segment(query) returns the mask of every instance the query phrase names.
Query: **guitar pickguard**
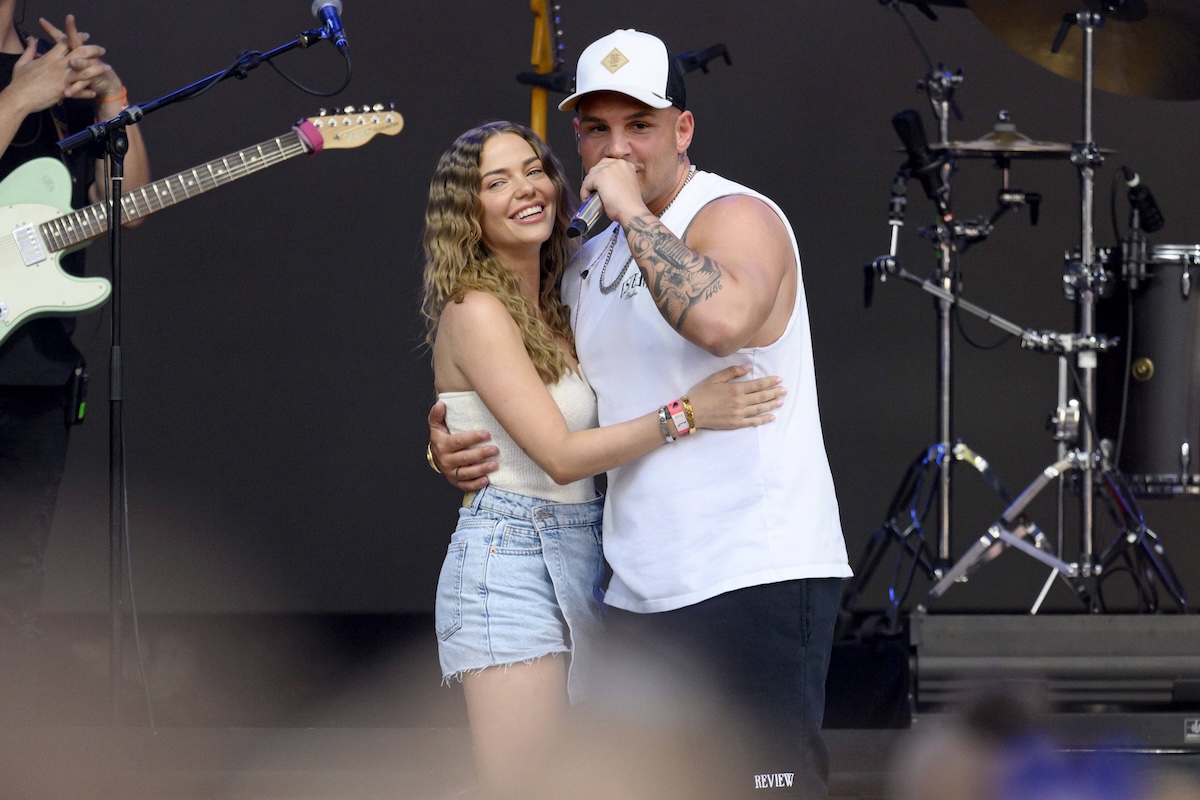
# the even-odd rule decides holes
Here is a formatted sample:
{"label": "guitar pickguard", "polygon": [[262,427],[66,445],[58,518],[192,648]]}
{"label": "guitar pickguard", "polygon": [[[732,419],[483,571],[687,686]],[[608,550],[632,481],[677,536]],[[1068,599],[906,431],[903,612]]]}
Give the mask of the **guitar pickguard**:
{"label": "guitar pickguard", "polygon": [[0,183],[0,206],[5,206],[29,203],[37,205],[49,205],[55,207],[60,215],[71,210],[72,181],[69,173],[64,164],[56,159],[45,157],[32,160],[18,167]]}
{"label": "guitar pickguard", "polygon": [[[99,305],[107,299],[112,287],[104,278],[77,278],[64,272],[58,263],[62,252],[54,252],[39,239],[38,226],[61,215],[62,209],[52,205],[23,203],[0,207],[0,291],[0,342],[22,322],[44,315],[78,313]],[[18,171],[14,172],[0,187],[5,188]],[[18,243],[18,236],[26,240]]]}

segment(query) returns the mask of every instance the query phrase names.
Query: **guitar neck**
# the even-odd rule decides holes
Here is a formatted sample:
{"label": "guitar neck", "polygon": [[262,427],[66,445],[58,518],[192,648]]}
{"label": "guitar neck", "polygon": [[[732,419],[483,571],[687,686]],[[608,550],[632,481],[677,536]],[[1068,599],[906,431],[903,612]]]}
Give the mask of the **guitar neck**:
{"label": "guitar neck", "polygon": [[[133,221],[296,156],[309,152],[298,133],[293,130],[281,136],[145,185],[124,194],[121,199],[123,221]],[[109,228],[108,203],[97,203],[43,223],[40,228],[44,241],[55,251],[71,248],[104,234]]]}

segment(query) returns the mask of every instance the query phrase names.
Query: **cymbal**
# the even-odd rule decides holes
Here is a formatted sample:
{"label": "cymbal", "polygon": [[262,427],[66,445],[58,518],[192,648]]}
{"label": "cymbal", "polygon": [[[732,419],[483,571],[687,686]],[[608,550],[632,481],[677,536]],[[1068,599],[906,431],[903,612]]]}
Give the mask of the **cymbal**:
{"label": "cymbal", "polygon": [[[1013,158],[1042,159],[1069,158],[1074,150],[1073,144],[1034,140],[1018,131],[1007,112],[1001,112],[1000,120],[988,134],[972,141],[950,141],[930,144],[930,150],[962,158]],[[1114,151],[1101,148],[1099,152],[1110,153]]]}
{"label": "cymbal", "polygon": [[970,141],[953,141],[938,143],[931,143],[930,150],[943,152],[958,157],[968,157],[1069,158],[1072,152],[1072,145],[1054,142],[1036,141],[1014,130],[997,130],[978,139]]}
{"label": "cymbal", "polygon": [[1168,100],[1200,99],[1200,5],[1193,0],[1007,0],[966,0],[968,8],[989,30],[1024,57],[1061,76],[1082,82],[1083,68],[1083,34],[1073,26],[1057,54],[1050,51],[1065,15],[1084,10],[1102,11],[1106,7],[1104,24],[1095,31],[1094,88],[1118,94]]}

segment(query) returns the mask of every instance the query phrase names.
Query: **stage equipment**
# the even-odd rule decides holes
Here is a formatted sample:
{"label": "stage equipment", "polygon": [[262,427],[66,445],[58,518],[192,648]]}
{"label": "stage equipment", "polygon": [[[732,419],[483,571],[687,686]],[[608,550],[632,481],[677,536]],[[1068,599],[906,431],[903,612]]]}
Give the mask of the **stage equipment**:
{"label": "stage equipment", "polygon": [[[163,107],[199,96],[230,77],[246,78],[250,71],[284,53],[299,48],[306,48],[329,39],[338,47],[347,68],[341,86],[331,91],[316,90],[304,86],[275,66],[275,71],[295,86],[310,94],[328,96],[339,93],[348,85],[352,73],[350,56],[337,15],[328,12],[341,9],[338,1],[334,3],[313,2],[313,13],[324,20],[323,28],[303,31],[287,43],[266,52],[242,50],[225,69],[152,101],[128,106],[115,117],[97,123],[56,143],[60,154],[91,144],[106,155],[108,200],[104,218],[108,221],[109,254],[112,278],[109,371],[109,493],[110,577],[109,586],[111,621],[110,656],[110,688],[113,722],[121,723],[121,703],[124,597],[127,555],[125,545],[128,536],[123,415],[122,286],[121,232],[125,202],[122,196],[124,158],[128,148],[126,128]],[[136,613],[134,631],[137,644]],[[130,579],[131,608],[133,591]]]}
{"label": "stage equipment", "polygon": [[[953,435],[953,351],[954,297],[961,287],[960,256],[971,246],[986,239],[1002,216],[1029,205],[1031,223],[1036,224],[1041,195],[1009,187],[1009,160],[1029,148],[1005,111],[993,131],[978,144],[950,142],[949,117],[961,117],[953,95],[963,82],[963,71],[952,72],[941,64],[935,65],[898,0],[880,1],[899,16],[930,70],[917,86],[927,97],[938,121],[939,143],[928,144],[918,112],[906,109],[893,117],[893,124],[908,156],[893,180],[889,210],[891,241],[889,258],[895,259],[907,206],[907,181],[917,179],[937,208],[937,224],[920,232],[937,247],[938,257],[932,281],[944,289],[937,302],[937,441],[923,450],[910,465],[890,505],[883,525],[874,532],[843,598],[843,615],[849,614],[892,543],[900,548],[888,592],[887,620],[894,628],[917,569],[934,581],[953,563],[951,536],[954,461],[964,461],[973,467],[1006,505],[1010,500],[985,458]],[[957,151],[971,156],[985,152],[1002,168],[1003,178],[995,211],[988,219],[959,219],[952,210],[951,196]],[[870,307],[875,280],[887,275],[869,264],[865,269],[864,304]],[[937,543],[932,553],[925,539],[924,521],[936,504]]]}
{"label": "stage equipment", "polygon": [[[1065,402],[1067,370],[1075,383],[1075,407],[1083,417],[1073,438],[1060,431],[1060,456],[1005,511],[1000,520],[932,588],[923,606],[929,605],[970,572],[999,541],[1013,545],[1053,567],[1051,573],[1032,610],[1037,612],[1056,575],[1067,581],[1095,612],[1104,610],[1098,582],[1105,571],[1121,560],[1136,578],[1144,610],[1159,611],[1158,586],[1163,586],[1180,610],[1187,611],[1187,597],[1156,535],[1146,525],[1129,486],[1100,447],[1095,421],[1097,353],[1116,344],[1096,332],[1096,300],[1110,288],[1110,274],[1098,260],[1094,237],[1094,177],[1103,160],[1093,138],[1093,101],[1096,55],[1096,35],[1110,17],[1121,23],[1142,23],[1148,19],[1144,4],[1129,2],[1112,4],[1108,12],[1081,10],[1061,16],[1053,43],[1049,45],[1050,61],[1065,43],[1073,26],[1079,27],[1082,39],[1082,140],[1074,145],[1071,160],[1080,174],[1081,238],[1078,260],[1069,259],[1063,283],[1065,296],[1076,303],[1079,332],[1062,338],[1059,417],[1066,418],[1073,407]],[[1027,534],[1036,541],[1037,528],[1024,517],[1024,508],[1043,488],[1069,470],[1077,474],[1080,505],[1079,562],[1068,564],[1021,541]],[[1112,544],[1097,557],[1095,542],[1095,496],[1098,485],[1107,491],[1103,498],[1120,532]],[[1029,38],[1038,27],[1025,20],[1025,26],[1010,26],[1005,30],[1020,30]],[[1095,578],[1097,590],[1090,598],[1080,582]],[[1122,42],[1148,34],[1118,34]],[[1049,37],[1049,26],[1043,26],[1043,49]],[[1066,360],[1074,356],[1076,371]],[[1079,445],[1074,449],[1066,449],[1067,443]],[[992,10],[986,2],[980,8]],[[1120,73],[1110,69],[1110,77]]]}
{"label": "stage equipment", "polygon": [[[967,0],[968,9],[992,32],[1024,57],[1063,77],[1085,82],[1107,92],[1165,100],[1187,100],[1200,98],[1200,6],[1192,0],[1107,0],[1098,3],[1079,0]],[[1080,13],[1092,14],[1104,28],[1104,35],[1093,43],[1086,33],[1082,39],[1068,36],[1066,31],[1077,22]]]}
{"label": "stage equipment", "polygon": [[1200,245],[1151,245],[1133,228],[1120,250],[1102,251],[1122,275],[1111,298],[1102,300],[1097,316],[1109,329],[1124,331],[1122,344],[1110,363],[1100,365],[1097,383],[1101,404],[1098,415],[1103,436],[1113,442],[1112,460],[1125,475],[1135,496],[1200,498],[1200,376]]}
{"label": "stage equipment", "polygon": [[[889,615],[894,621],[917,566],[937,579],[917,611],[921,611],[1010,545],[1052,568],[1031,612],[1036,614],[1057,577],[1092,611],[1105,611],[1101,577],[1118,565],[1133,575],[1142,611],[1161,611],[1159,591],[1165,591],[1180,610],[1187,611],[1188,598],[1157,536],[1146,525],[1129,482],[1117,469],[1109,446],[1102,447],[1096,420],[1096,354],[1115,349],[1119,340],[1098,334],[1096,323],[1097,300],[1111,292],[1113,280],[1104,263],[1111,252],[1097,249],[1094,239],[1094,175],[1104,159],[1092,133],[1096,35],[1109,18],[1132,24],[1149,18],[1144,5],[1138,1],[1108,3],[1103,11],[1083,10],[1057,15],[1043,35],[1044,48],[1054,54],[1066,41],[1074,25],[1082,31],[1083,140],[1070,146],[1036,141],[1018,133],[1005,114],[991,134],[970,142],[949,141],[942,114],[942,144],[916,146],[911,110],[893,120],[910,156],[894,183],[889,223],[892,227],[891,251],[867,267],[867,303],[875,280],[895,274],[939,298],[939,309],[957,308],[974,314],[1018,338],[1024,347],[1059,356],[1059,405],[1052,419],[1059,456],[1003,512],[997,522],[948,568],[926,559],[919,525],[921,482],[911,472],[903,485],[915,499],[908,514],[912,524],[901,526],[897,499],[889,510],[889,521],[873,538],[864,559],[865,571],[849,595],[853,599],[877,563],[879,538],[889,532],[899,540],[912,565],[903,573],[898,562],[889,599]],[[1036,197],[1008,189],[1008,172],[1013,158],[1069,158],[1080,178],[1081,247],[1068,256],[1063,283],[1064,295],[1076,305],[1077,330],[1067,334],[1027,330],[960,299],[956,273],[944,269],[954,256],[986,236],[1008,202],[1030,204],[1036,222]],[[942,249],[942,269],[929,281],[902,270],[896,256],[898,226],[903,225],[903,182],[918,177],[937,209],[937,229],[921,231]],[[998,211],[985,223],[972,225],[956,220],[949,206],[949,182],[956,158],[993,158],[1005,173]],[[1161,444],[1156,442],[1148,449],[1165,452],[1168,465],[1151,467],[1134,482],[1145,490],[1164,486],[1179,494],[1192,484],[1191,449],[1200,409],[1182,402]],[[1161,227],[1162,214],[1134,173],[1125,170],[1131,209],[1131,237],[1123,246],[1124,273],[1131,287],[1146,279],[1157,252],[1146,248],[1143,233],[1148,224]],[[1194,304],[1189,304],[1193,268],[1200,262],[1186,247],[1163,250],[1164,268],[1179,265],[1178,277],[1159,283],[1183,288],[1182,313],[1146,315],[1171,320],[1168,324],[1190,340],[1185,357],[1190,359],[1197,331]],[[1058,485],[1058,548],[1024,512],[1031,501],[1053,481]],[[1062,559],[1066,476],[1078,491],[1080,508],[1079,557],[1076,563]],[[1003,4],[1006,15],[1001,28],[1022,44],[1032,25],[1013,12],[1013,3],[979,2],[982,19]],[[1102,553],[1095,548],[1095,505],[1102,499],[1119,533]],[[950,452],[946,412],[939,408],[944,440],[921,459],[922,464],[938,463]],[[1153,375],[1153,357],[1142,357],[1132,375]],[[1191,361],[1170,370],[1195,385]],[[1190,394],[1194,386],[1166,384],[1169,398]],[[1132,34],[1123,28],[1119,38],[1138,41],[1147,33]],[[948,506],[949,484],[943,477],[942,507]],[[1143,293],[1143,304],[1162,296]],[[1140,430],[1139,444],[1152,438]],[[933,168],[946,170],[935,181]]]}

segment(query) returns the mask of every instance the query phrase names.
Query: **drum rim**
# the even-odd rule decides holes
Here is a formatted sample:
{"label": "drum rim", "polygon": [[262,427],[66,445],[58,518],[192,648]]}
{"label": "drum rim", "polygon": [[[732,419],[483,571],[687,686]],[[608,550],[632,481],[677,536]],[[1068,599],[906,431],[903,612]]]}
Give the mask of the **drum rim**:
{"label": "drum rim", "polygon": [[1181,261],[1185,256],[1192,256],[1200,259],[1200,244],[1157,244],[1147,248],[1151,261],[1159,261],[1162,255],[1162,260],[1174,263]]}

